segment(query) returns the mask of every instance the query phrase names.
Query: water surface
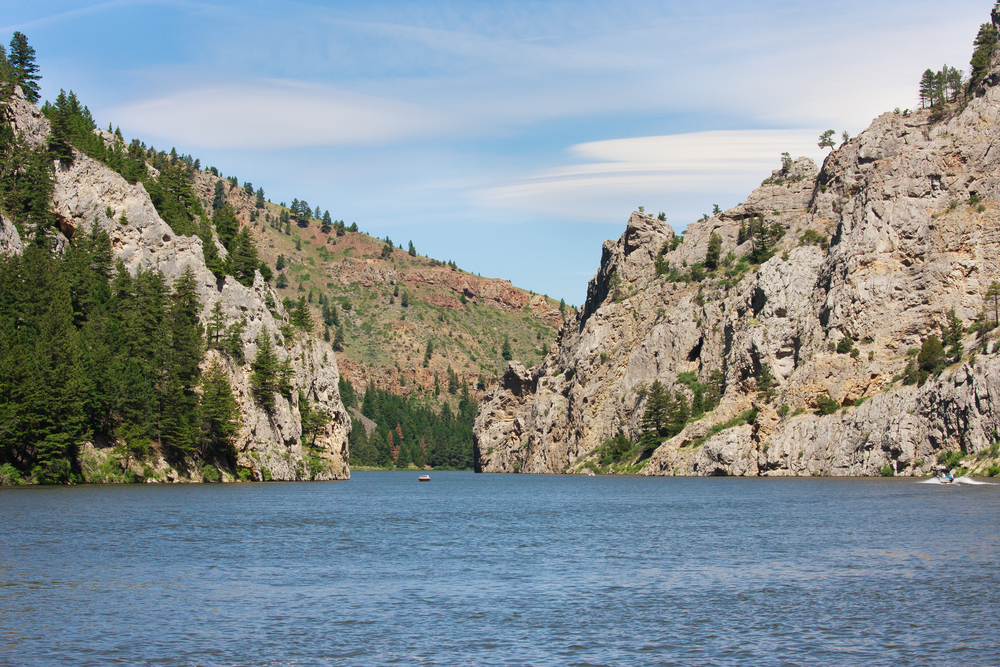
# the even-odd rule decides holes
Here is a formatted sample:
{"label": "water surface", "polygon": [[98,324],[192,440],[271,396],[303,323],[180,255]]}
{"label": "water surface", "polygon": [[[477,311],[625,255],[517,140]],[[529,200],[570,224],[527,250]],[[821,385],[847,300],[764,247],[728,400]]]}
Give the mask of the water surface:
{"label": "water surface", "polygon": [[430,483],[417,483],[417,473],[356,472],[350,482],[287,484],[92,486],[0,489],[0,665],[663,665],[1000,664],[1000,485],[927,485],[912,480],[612,478],[497,476],[434,472]]}

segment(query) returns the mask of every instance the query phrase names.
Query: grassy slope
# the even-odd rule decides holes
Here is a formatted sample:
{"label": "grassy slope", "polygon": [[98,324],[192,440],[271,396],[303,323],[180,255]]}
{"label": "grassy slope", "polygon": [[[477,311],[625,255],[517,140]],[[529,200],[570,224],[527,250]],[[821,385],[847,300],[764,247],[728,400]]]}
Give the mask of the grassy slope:
{"label": "grassy slope", "polygon": [[[395,249],[388,258],[381,258],[384,241],[362,233],[324,234],[315,218],[304,228],[292,222],[290,236],[272,227],[264,217],[278,218],[282,208],[269,202],[254,223],[249,220],[255,201],[238,187],[229,191],[229,199],[242,223],[250,225],[263,261],[273,267],[279,254],[284,255],[289,286],[278,293],[293,300],[313,292],[313,317],[319,331],[324,330],[318,302],[321,293],[336,302],[346,337],[346,348],[337,354],[341,373],[360,391],[370,382],[399,395],[432,391],[437,373],[443,396],[447,389],[447,370],[450,366],[478,397],[501,374],[506,364],[500,354],[505,337],[509,339],[514,358],[530,366],[540,361],[555,338],[561,318],[556,301],[515,288],[506,281],[481,278],[420,255],[412,257],[404,250]],[[219,179],[204,171],[195,175],[196,190],[210,212],[214,183]],[[427,342],[431,340],[434,350],[427,368],[423,365]],[[410,305],[404,309],[400,301],[404,291],[410,295]]]}

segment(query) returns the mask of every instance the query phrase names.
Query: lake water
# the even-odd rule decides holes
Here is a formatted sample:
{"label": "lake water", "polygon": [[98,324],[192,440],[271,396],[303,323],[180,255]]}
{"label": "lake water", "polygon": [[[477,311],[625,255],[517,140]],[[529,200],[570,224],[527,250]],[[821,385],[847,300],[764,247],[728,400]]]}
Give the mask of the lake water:
{"label": "lake water", "polygon": [[417,483],[417,473],[356,472],[351,481],[330,483],[27,488],[0,489],[0,665],[667,665],[1000,664],[1000,485],[929,485],[914,480],[613,478],[498,476],[434,472],[430,483]]}

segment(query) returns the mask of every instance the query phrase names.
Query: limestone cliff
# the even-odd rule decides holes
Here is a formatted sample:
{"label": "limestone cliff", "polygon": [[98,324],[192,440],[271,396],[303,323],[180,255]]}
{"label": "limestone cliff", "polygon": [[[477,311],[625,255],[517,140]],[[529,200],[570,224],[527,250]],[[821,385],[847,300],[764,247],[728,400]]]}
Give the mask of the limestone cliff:
{"label": "limestone cliff", "polygon": [[[279,328],[288,321],[281,305],[258,272],[252,286],[248,288],[228,276],[218,280],[205,265],[200,237],[175,235],[159,215],[142,184],[132,185],[102,164],[76,151],[70,164],[56,164],[53,204],[61,232],[56,247],[71,243],[74,235],[89,232],[96,224],[110,235],[114,254],[131,273],[141,268],[160,270],[170,283],[191,267],[197,280],[203,323],[215,305],[220,303],[228,325],[241,320],[246,324],[242,336],[247,364],[237,365],[222,354],[221,358],[240,409],[242,424],[237,438],[238,467],[250,470],[254,479],[296,480],[301,479],[344,479],[349,477],[347,439],[351,422],[339,399],[337,364],[330,346],[314,336],[298,336],[293,340],[282,337]],[[271,415],[256,405],[250,390],[250,362],[256,354],[256,339],[262,330],[285,341],[275,349],[280,359],[289,359],[294,370],[292,399],[276,396],[276,407]],[[11,103],[14,127],[32,145],[43,144],[48,133],[48,123],[40,111],[16,93]],[[301,422],[297,403],[300,390],[314,406],[327,411],[333,418],[315,440],[313,452],[303,451]],[[20,252],[22,244],[14,224],[0,219],[0,252]],[[220,354],[212,349],[204,362],[206,366]]]}
{"label": "limestone cliff", "polygon": [[[657,379],[670,390],[688,391],[677,375],[693,372],[703,384],[718,370],[725,383],[719,406],[658,447],[643,465],[645,475],[862,475],[927,473],[941,451],[959,451],[973,467],[995,462],[1000,419],[1000,362],[993,333],[964,334],[965,356],[919,387],[900,382],[913,349],[941,330],[952,308],[965,328],[983,315],[987,288],[1000,274],[1000,88],[986,88],[982,95],[945,111],[884,114],[860,135],[831,153],[820,170],[805,157],[782,165],[741,205],[690,226],[678,245],[668,224],[635,212],[618,242],[607,241],[581,317],[563,326],[557,345],[541,365],[529,370],[514,362],[482,406],[475,426],[477,465],[480,472],[579,472],[603,442],[620,433],[637,439],[649,385]],[[702,281],[672,281],[705,260],[712,233],[722,238],[721,267]],[[772,256],[759,265],[739,261],[754,247],[746,232],[759,219],[775,242]],[[773,373],[775,388],[770,396],[757,386],[763,365]],[[819,415],[818,403],[828,395],[843,408],[833,414]],[[741,424],[737,418],[755,407],[754,422]],[[857,344],[836,348],[845,336]]]}

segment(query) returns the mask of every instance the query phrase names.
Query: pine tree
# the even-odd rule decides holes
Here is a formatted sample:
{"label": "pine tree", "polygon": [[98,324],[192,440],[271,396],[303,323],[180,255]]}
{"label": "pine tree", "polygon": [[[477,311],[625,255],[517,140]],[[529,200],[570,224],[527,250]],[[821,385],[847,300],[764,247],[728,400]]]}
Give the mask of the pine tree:
{"label": "pine tree", "polygon": [[969,82],[969,88],[970,94],[977,94],[989,71],[998,43],[998,33],[996,27],[989,23],[983,23],[974,41],[975,49],[971,60],[972,70]]}
{"label": "pine tree", "polygon": [[199,451],[203,459],[223,457],[231,466],[235,464],[235,455],[234,440],[239,427],[239,410],[225,371],[217,361],[213,361],[202,376],[202,389],[200,405],[201,430]]}
{"label": "pine tree", "polygon": [[835,133],[831,128],[830,130],[824,131],[820,136],[818,145],[821,149],[829,147],[832,148],[836,145],[832,139]]}
{"label": "pine tree", "polygon": [[202,329],[198,322],[198,314],[202,308],[197,297],[197,283],[192,269],[188,267],[176,282],[170,301],[169,320],[169,346],[164,366],[161,387],[161,431],[164,441],[182,455],[192,452],[197,442],[197,415],[198,397],[194,389],[200,382],[200,362],[203,356]]}
{"label": "pine tree", "polygon": [[720,235],[713,231],[710,236],[706,257],[704,261],[704,265],[707,270],[717,270],[721,254],[722,240]]}
{"label": "pine tree", "polygon": [[252,286],[259,263],[257,249],[247,227],[242,227],[236,237],[229,260],[231,272],[238,282],[248,287]]}
{"label": "pine tree", "polygon": [[934,95],[935,81],[935,74],[930,68],[926,69],[921,78],[919,88],[919,100],[921,108],[926,108],[931,106]]}
{"label": "pine tree", "polygon": [[333,228],[333,223],[329,211],[325,211],[322,218],[321,232],[325,234],[329,234]]}
{"label": "pine tree", "polygon": [[258,405],[269,413],[273,411],[275,403],[275,395],[279,388],[280,363],[274,349],[270,336],[265,330],[256,339],[257,353],[252,363],[251,390]]}
{"label": "pine tree", "polygon": [[661,382],[657,379],[648,389],[646,395],[646,406],[640,423],[641,427],[640,442],[647,447],[656,447],[663,441],[665,434],[665,428],[668,420],[670,404],[670,398]]}
{"label": "pine tree", "polygon": [[417,253],[413,244],[412,240],[410,240],[408,246],[408,254],[412,257],[416,257]]}
{"label": "pine tree", "polygon": [[26,100],[32,104],[37,103],[40,97],[40,89],[37,82],[42,78],[37,74],[39,69],[35,61],[35,50],[28,43],[26,36],[18,31],[14,31],[10,44],[10,52],[7,60],[16,85],[20,86]]}
{"label": "pine tree", "polygon": [[962,339],[965,331],[961,319],[958,317],[954,308],[952,308],[947,315],[947,321],[943,328],[943,344],[948,347],[948,356],[957,361],[963,354],[963,348]]}
{"label": "pine tree", "polygon": [[217,211],[225,206],[227,202],[227,194],[224,182],[222,179],[215,181],[214,189],[214,193],[212,207],[213,211]]}
{"label": "pine tree", "polygon": [[207,343],[209,348],[214,348],[219,346],[219,342],[222,334],[225,330],[225,317],[222,311],[221,300],[216,302],[212,309],[208,323],[206,327]]}
{"label": "pine tree", "polygon": [[234,243],[239,231],[238,221],[232,208],[227,202],[213,213],[212,221],[219,239],[228,252],[233,253]]}
{"label": "pine tree", "polygon": [[986,302],[992,300],[993,302],[995,321],[995,325],[1000,325],[1000,282],[996,281],[992,281],[984,297]]}
{"label": "pine tree", "polygon": [[307,305],[305,297],[300,297],[295,308],[292,312],[290,318],[292,324],[298,328],[308,332],[312,332],[313,323],[310,311]]}
{"label": "pine tree", "polygon": [[345,343],[345,338],[343,326],[337,325],[332,346],[335,351],[343,351]]}

